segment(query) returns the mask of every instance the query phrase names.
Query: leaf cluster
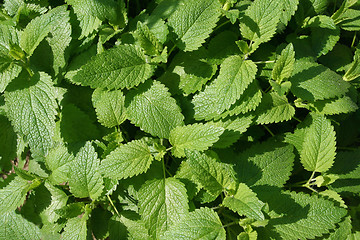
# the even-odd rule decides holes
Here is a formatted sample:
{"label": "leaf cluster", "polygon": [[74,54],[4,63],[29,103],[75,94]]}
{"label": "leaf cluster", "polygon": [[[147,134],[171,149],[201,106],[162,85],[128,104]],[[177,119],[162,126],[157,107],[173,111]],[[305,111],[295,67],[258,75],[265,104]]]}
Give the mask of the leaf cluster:
{"label": "leaf cluster", "polygon": [[5,0],[0,3],[0,239],[55,239],[71,240],[102,239],[161,239],[165,240],[214,239],[360,239],[360,112],[359,108],[360,68],[360,2],[356,0],[253,0],[55,0]]}

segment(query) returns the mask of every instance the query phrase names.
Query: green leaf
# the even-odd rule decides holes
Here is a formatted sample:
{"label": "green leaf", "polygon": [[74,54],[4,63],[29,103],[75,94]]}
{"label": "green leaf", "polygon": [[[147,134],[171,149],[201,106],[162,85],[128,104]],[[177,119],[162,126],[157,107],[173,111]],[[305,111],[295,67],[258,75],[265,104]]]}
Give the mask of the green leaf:
{"label": "green leaf", "polygon": [[353,151],[339,152],[337,153],[336,158],[334,164],[328,172],[331,174],[335,174],[340,178],[330,185],[330,188],[341,194],[352,193],[360,193],[360,187],[357,183],[359,182],[360,176],[360,161],[359,163],[360,156],[360,152],[359,147]]}
{"label": "green leaf", "polygon": [[223,227],[218,215],[214,211],[209,208],[201,208],[187,214],[175,225],[167,231],[162,239],[171,240],[192,240],[199,239],[226,240],[226,233]]}
{"label": "green leaf", "polygon": [[[247,88],[239,99],[226,111],[219,116],[223,118],[230,116],[238,115],[242,113],[243,114],[254,110],[258,107],[261,102],[263,94],[262,93],[259,87],[258,81],[254,80],[253,82],[249,84],[248,88]],[[214,118],[217,119],[218,117]]]}
{"label": "green leaf", "polygon": [[87,15],[91,15],[96,17],[103,21],[107,19],[114,21],[116,20],[117,14],[117,6],[114,0],[109,0],[98,1],[94,0],[66,0],[67,3],[71,5],[76,13]]}
{"label": "green leaf", "polygon": [[319,101],[314,102],[314,106],[319,114],[330,115],[345,113],[355,112],[358,108],[357,104],[349,97],[348,96],[344,96],[339,98]]}
{"label": "green leaf", "polygon": [[52,172],[49,178],[50,181],[55,184],[59,184],[67,181],[68,179],[69,174],[71,170],[70,166],[72,161],[74,161],[74,156],[69,153],[67,148],[62,144],[59,144],[59,145],[55,147],[50,150],[48,156],[46,156],[45,161],[47,168]]}
{"label": "green leaf", "polygon": [[52,29],[57,27],[58,24],[63,18],[62,14],[59,13],[64,12],[64,7],[59,7],[51,10],[49,12],[34,19],[28,24],[22,33],[20,39],[20,46],[30,57],[43,39],[49,34]]}
{"label": "green leaf", "polygon": [[282,10],[282,6],[281,2],[277,1],[267,0],[256,0],[246,9],[245,14],[240,22],[240,29],[242,36],[252,42],[251,47],[252,52],[256,50],[261,43],[269,41],[276,31],[276,28],[279,22]]}
{"label": "green leaf", "polygon": [[[68,199],[68,197],[65,192],[47,182],[45,182],[45,186],[51,195],[51,201],[47,207],[40,213],[40,217],[41,217],[44,223],[47,222],[53,223],[57,221],[60,217],[60,215],[55,211],[67,205],[66,204]],[[45,199],[40,199],[43,200]]]}
{"label": "green leaf", "polygon": [[102,22],[107,19],[114,23],[117,23],[117,20],[121,20],[120,14],[123,14],[121,8],[117,7],[119,5],[112,0],[97,1],[95,0],[66,0],[66,2],[72,6],[79,22],[80,32],[79,40],[80,39],[88,36],[100,27]]}
{"label": "green leaf", "polygon": [[137,25],[137,29],[135,32],[135,37],[136,37],[139,44],[145,51],[148,55],[158,55],[162,52],[163,47],[161,43],[157,38],[149,29],[147,25],[140,22],[139,21]]}
{"label": "green leaf", "polygon": [[220,64],[228,57],[232,55],[239,54],[241,54],[240,53],[239,49],[235,43],[236,40],[238,40],[238,35],[231,31],[223,31],[218,34],[215,35],[210,41],[208,46],[209,54],[209,61],[216,64]]}
{"label": "green leaf", "polygon": [[286,0],[281,2],[283,2],[282,12],[280,18],[281,24],[282,22],[285,26],[289,22],[291,18],[295,13],[298,7],[299,1],[300,0]]}
{"label": "green leaf", "polygon": [[4,92],[9,83],[17,77],[18,77],[21,72],[22,68],[19,66],[12,63],[8,63],[10,64],[2,71],[0,71],[0,80],[1,78],[0,85],[0,92]]}
{"label": "green leaf", "polygon": [[77,107],[72,104],[67,104],[63,106],[61,114],[60,128],[61,132],[61,136],[65,141],[69,143],[84,142],[90,140],[94,140],[100,138],[99,130],[92,119],[90,119],[89,115],[84,112]]}
{"label": "green leaf", "polygon": [[295,59],[295,52],[292,43],[288,44],[286,48],[282,50],[281,55],[277,58],[276,62],[272,71],[272,77],[274,81],[281,82],[287,79],[291,76],[294,67]]}
{"label": "green leaf", "polygon": [[129,92],[126,97],[126,105],[128,117],[132,123],[154,136],[157,136],[161,138],[168,138],[171,130],[177,126],[183,125],[183,120],[184,118],[179,107],[176,103],[175,99],[173,99],[165,86],[156,81],[147,81],[146,83],[141,85],[138,89]]}
{"label": "green leaf", "polygon": [[[211,64],[207,61],[208,53],[204,48],[201,48],[196,51],[188,52],[180,52],[175,55],[173,59],[169,68],[161,78],[161,81],[171,89],[171,90],[188,95],[197,91],[201,90],[204,84],[208,81],[215,75],[217,68],[216,64]],[[181,91],[177,90],[180,89]]]}
{"label": "green leaf", "polygon": [[347,31],[360,31],[360,19],[359,21],[360,13],[360,8],[358,5],[357,7],[351,8],[346,10],[340,17],[342,21],[339,24],[339,26],[343,29]]}
{"label": "green leaf", "polygon": [[312,47],[317,57],[319,57],[326,54],[333,49],[333,48],[340,39],[340,30],[335,24],[332,18],[324,15],[319,15],[308,19],[304,24],[303,28],[311,28],[312,31],[311,38]]}
{"label": "green leaf", "polygon": [[176,43],[178,47],[182,50],[187,51],[192,51],[197,49],[204,43],[206,38],[208,38],[210,34],[215,27],[220,15],[220,5],[218,1],[208,0],[198,0],[200,1],[185,0],[181,6],[172,14],[168,20],[168,24],[173,30],[176,35]]}
{"label": "green leaf", "polygon": [[14,211],[15,209],[24,203],[26,196],[27,192],[30,190],[31,182],[30,183],[26,180],[23,179],[19,177],[15,177],[10,183],[3,188],[0,189],[0,215],[6,214],[6,213]]}
{"label": "green leaf", "polygon": [[171,226],[178,222],[184,214],[188,212],[188,202],[185,185],[175,178],[167,178],[165,179],[156,179],[151,181],[147,181],[141,188],[138,193],[139,203],[139,212],[141,217],[153,238],[159,239],[166,231]]}
{"label": "green leaf", "polygon": [[324,199],[315,195],[310,196],[308,194],[292,192],[284,192],[280,194],[265,188],[263,188],[263,193],[259,193],[261,186],[257,189],[259,199],[269,204],[269,208],[275,215],[269,220],[268,225],[264,228],[257,228],[259,235],[267,239],[275,238],[292,240],[303,239],[313,239],[316,237],[321,237],[332,229],[335,229],[335,224],[341,221],[342,217],[346,215],[346,210],[342,208],[334,206],[333,202]]}
{"label": "green leaf", "polygon": [[272,93],[264,95],[261,103],[257,109],[257,113],[258,117],[256,121],[259,124],[265,124],[281,122],[290,120],[295,114],[295,108],[290,104],[289,104],[286,96],[279,96],[277,93],[273,92]]}
{"label": "green leaf", "polygon": [[33,153],[44,155],[46,155],[52,145],[55,128],[55,116],[56,112],[55,91],[51,78],[45,73],[42,72],[34,74],[29,80],[25,75],[21,75],[14,83],[11,88],[5,94],[5,98],[8,116],[16,132],[20,134],[28,142]]}
{"label": "green leaf", "polygon": [[0,92],[4,91],[9,83],[19,75],[22,69],[21,67],[13,63],[13,57],[11,57],[14,44],[17,46],[19,41],[17,36],[19,35],[17,31],[14,27],[7,25],[0,24],[0,80],[1,78],[0,85]]}
{"label": "green leaf", "polygon": [[332,165],[334,161],[335,157],[336,146],[336,141],[334,128],[331,124],[330,120],[325,117],[321,115],[314,115],[313,121],[308,129],[307,129],[302,147],[302,150],[300,154],[300,158],[301,162],[305,169],[309,171],[324,172],[328,170]]}
{"label": "green leaf", "polygon": [[236,212],[240,215],[244,215],[250,218],[258,220],[263,220],[265,219],[264,215],[261,210],[265,204],[257,198],[256,194],[245,184],[241,182],[238,186],[236,193],[234,195],[226,196],[223,201],[223,205]]}
{"label": "green leaf", "polygon": [[233,170],[231,165],[219,162],[215,159],[204,153],[200,153],[197,151],[189,151],[185,151],[188,163],[192,171],[193,176],[197,183],[213,195],[218,196],[223,190],[235,188],[235,179],[233,175]]}
{"label": "green leaf", "polygon": [[[325,66],[336,72],[344,71],[347,65],[351,63],[353,59],[353,54],[349,47],[345,45],[337,43],[334,47],[329,53],[319,58],[319,62]],[[344,75],[343,79],[347,81]]]}
{"label": "green leaf", "polygon": [[205,90],[194,96],[193,101],[195,113],[194,117],[198,120],[203,119],[208,120],[217,116],[226,110],[239,99],[251,82],[254,81],[257,70],[256,65],[250,60],[244,60],[239,56],[230,56],[222,63],[219,75],[210,85],[205,88]]}
{"label": "green leaf", "polygon": [[24,2],[23,0],[4,0],[4,8],[9,15],[12,16],[16,14],[21,6],[25,3]]}
{"label": "green leaf", "polygon": [[101,163],[100,170],[104,176],[113,179],[122,179],[132,177],[142,173],[146,172],[150,166],[153,160],[153,156],[152,155],[149,147],[144,140],[134,140],[130,142],[117,148],[106,157]]}
{"label": "green leaf", "polygon": [[241,134],[247,131],[247,130],[253,122],[254,115],[245,115],[243,116],[236,116],[230,117],[214,122],[209,122],[215,126],[224,128],[226,130],[220,136],[219,140],[212,146],[215,148],[225,148],[229,147],[233,144],[242,136]]}
{"label": "green leaf", "polygon": [[131,215],[129,216],[125,216],[121,215],[120,217],[116,215],[115,215],[110,219],[109,224],[109,235],[110,239],[125,239],[134,240],[138,239],[147,240],[151,240],[151,239],[146,228],[144,223],[140,220],[133,220]]}
{"label": "green leaf", "polygon": [[92,101],[99,121],[103,126],[110,128],[117,126],[124,122],[126,120],[125,107],[125,97],[121,90],[107,91],[99,89],[96,89],[93,93],[92,97]]}
{"label": "green leaf", "polygon": [[151,77],[153,73],[153,67],[147,61],[146,57],[138,47],[131,45],[119,45],[91,58],[86,64],[82,66],[80,70],[72,79],[73,82],[85,86],[89,86],[92,88],[101,88],[114,89],[133,88]]}
{"label": "green leaf", "polygon": [[8,55],[12,48],[13,43],[14,44],[18,45],[19,43],[19,33],[16,29],[15,27],[8,25],[4,24],[0,24],[0,51],[1,55]]}
{"label": "green leaf", "polygon": [[360,50],[357,50],[354,55],[354,57],[353,61],[343,77],[344,80],[347,81],[352,81],[360,77]]}
{"label": "green leaf", "polygon": [[324,66],[316,63],[302,60],[295,62],[295,65],[292,77],[289,79],[292,83],[291,91],[295,96],[308,101],[313,102],[317,100],[322,100],[341,96],[345,94],[350,86],[349,83],[345,82],[342,77]]}
{"label": "green leaf", "polygon": [[52,20],[52,24],[55,24],[50,32],[52,37],[47,37],[46,39],[50,46],[52,50],[53,60],[53,68],[56,76],[66,65],[68,58],[68,54],[66,51],[69,46],[72,39],[71,37],[72,29],[70,22],[70,18],[69,11],[67,11],[66,5],[55,8],[60,12],[57,13],[56,18]]}
{"label": "green leaf", "polygon": [[13,240],[24,240],[29,239],[34,240],[38,240],[42,239],[41,233],[39,228],[38,226],[22,217],[21,215],[14,212],[9,212],[5,214],[0,214],[0,239]]}
{"label": "green leaf", "polygon": [[339,226],[335,231],[330,233],[330,236],[325,240],[337,240],[347,236],[346,240],[347,239],[349,239],[349,237],[351,234],[352,225],[351,218],[350,216],[347,216],[343,221],[338,224]]}
{"label": "green leaf", "polygon": [[77,154],[74,161],[71,162],[71,170],[69,178],[69,182],[70,190],[74,195],[76,197],[82,198],[89,197],[95,201],[101,194],[103,189],[103,180],[98,169],[99,164],[99,160],[96,153],[94,148],[89,141],[80,150]]}
{"label": "green leaf", "polygon": [[239,155],[236,162],[235,169],[239,182],[243,182],[249,186],[264,185],[282,187],[290,177],[294,162],[295,155],[294,155],[292,146],[287,144],[276,142],[273,139],[253,146]]}
{"label": "green leaf", "polygon": [[80,218],[78,217],[72,218],[68,220],[64,229],[64,231],[62,235],[62,239],[65,240],[86,240],[87,238],[87,225],[88,215],[86,214]]}
{"label": "green leaf", "polygon": [[10,161],[14,159],[16,157],[17,149],[17,136],[14,130],[9,121],[6,117],[0,115],[0,171],[4,171],[3,172],[12,170],[11,169],[11,163]]}
{"label": "green leaf", "polygon": [[135,18],[136,20],[140,21],[147,26],[152,34],[163,44],[168,40],[168,32],[169,34],[168,26],[165,22],[165,21],[158,17],[153,15],[149,16],[149,15],[143,12],[139,16]]}
{"label": "green leaf", "polygon": [[179,126],[171,130],[169,140],[173,146],[172,153],[177,157],[185,157],[185,149],[202,151],[206,150],[219,140],[219,136],[224,132],[224,128],[220,127],[213,126],[210,124],[204,124],[198,123],[190,125],[183,126]]}

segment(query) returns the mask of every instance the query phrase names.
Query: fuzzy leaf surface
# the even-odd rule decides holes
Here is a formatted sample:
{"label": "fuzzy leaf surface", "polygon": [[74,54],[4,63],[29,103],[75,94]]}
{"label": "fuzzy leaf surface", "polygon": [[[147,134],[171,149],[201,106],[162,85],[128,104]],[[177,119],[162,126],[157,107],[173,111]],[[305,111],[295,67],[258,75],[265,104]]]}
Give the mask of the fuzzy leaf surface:
{"label": "fuzzy leaf surface", "polygon": [[38,226],[22,217],[21,215],[14,212],[9,212],[4,214],[0,214],[0,239],[8,239],[25,240],[29,239],[36,240],[40,240],[41,238],[41,234],[40,230]]}
{"label": "fuzzy leaf surface", "polygon": [[211,194],[216,196],[220,194],[224,189],[231,188],[235,187],[235,180],[233,176],[233,170],[231,166],[227,164],[216,161],[215,159],[203,153],[196,151],[186,151],[187,162],[192,170],[192,173],[197,183],[199,184]]}
{"label": "fuzzy leaf surface", "polygon": [[96,111],[99,122],[104,126],[110,128],[114,127],[119,125],[126,120],[125,107],[125,97],[121,90],[105,91],[100,89],[96,89],[92,96],[92,101]]}
{"label": "fuzzy leaf surface", "polygon": [[[271,210],[280,215],[274,216],[269,222],[266,228],[259,229],[259,235],[265,238],[276,238],[293,240],[302,239],[311,239],[316,237],[320,237],[336,227],[335,224],[340,222],[346,213],[345,209],[335,206],[333,202],[317,196],[315,195],[311,196],[303,193],[289,192],[283,192],[280,194],[264,188],[262,189],[267,192],[258,193],[258,198],[268,203]],[[260,185],[256,191],[260,191],[261,187]]]}
{"label": "fuzzy leaf surface", "polygon": [[281,55],[277,58],[276,62],[272,71],[272,78],[276,81],[280,82],[290,77],[292,73],[294,67],[295,59],[295,53],[294,48],[292,44],[289,44],[281,53]]}
{"label": "fuzzy leaf surface", "polygon": [[278,1],[266,0],[255,0],[247,9],[243,18],[240,24],[240,30],[243,37],[253,42],[252,45],[253,52],[261,43],[269,41],[276,31],[276,28],[280,19],[282,10],[282,3]]}
{"label": "fuzzy leaf surface", "polygon": [[52,145],[55,128],[55,116],[56,112],[55,91],[51,78],[45,73],[41,72],[36,74],[29,80],[25,76],[21,75],[11,89],[5,93],[5,98],[8,109],[8,116],[16,132],[23,136],[29,144],[32,151],[42,155],[46,155]]}
{"label": "fuzzy leaf surface", "polygon": [[174,156],[179,157],[185,157],[185,149],[202,151],[206,150],[219,140],[219,136],[224,132],[224,128],[215,126],[208,124],[197,123],[197,124],[188,125],[184,126],[179,126],[173,129],[170,133],[169,141],[173,146],[172,153],[173,151]]}
{"label": "fuzzy leaf surface", "polygon": [[128,93],[125,105],[127,110],[128,117],[132,123],[154,136],[157,136],[161,138],[168,138],[171,130],[176,127],[183,125],[184,116],[182,115],[181,111],[174,98],[172,98],[166,87],[158,81],[149,81],[145,84],[141,85],[138,89]]}
{"label": "fuzzy leaf surface", "polygon": [[51,175],[49,176],[49,180],[54,183],[57,184],[67,181],[69,176],[71,162],[75,159],[73,155],[69,153],[67,148],[64,145],[60,144],[54,148],[51,149],[45,159],[46,165],[49,170],[52,171]]}
{"label": "fuzzy leaf surface", "polygon": [[40,16],[32,20],[26,27],[22,33],[20,39],[20,46],[30,57],[34,51],[38,46],[43,39],[48,35],[53,28],[57,26],[59,18],[63,18],[61,12],[64,12],[64,7],[58,7],[51,10],[46,14]]}
{"label": "fuzzy leaf surface", "polygon": [[173,30],[176,35],[177,46],[182,50],[187,51],[192,51],[198,49],[210,34],[215,27],[220,15],[220,5],[218,1],[208,0],[200,0],[198,1],[186,0],[171,16],[168,20],[168,24]]}
{"label": "fuzzy leaf surface", "polygon": [[122,89],[126,88],[129,89],[138,85],[153,75],[153,67],[149,64],[148,64],[145,56],[139,48],[132,45],[121,45],[105,51],[101,54],[95,56],[88,61],[72,79],[72,82],[93,88]]}
{"label": "fuzzy leaf surface", "polygon": [[285,96],[279,96],[277,93],[273,92],[272,93],[266,94],[264,95],[261,103],[257,109],[258,116],[256,122],[259,124],[277,123],[278,122],[287,121],[291,119],[295,114],[295,109],[288,101],[287,97]]}
{"label": "fuzzy leaf surface", "polygon": [[172,178],[167,178],[165,179],[157,179],[146,182],[139,191],[139,212],[143,221],[145,222],[145,226],[149,229],[150,234],[155,238],[159,239],[166,231],[169,227],[179,221],[184,214],[188,212],[188,201],[185,186],[179,180]]}
{"label": "fuzzy leaf surface", "polygon": [[331,124],[330,120],[325,117],[321,115],[316,115],[318,116],[313,117],[313,121],[308,129],[307,129],[302,147],[302,150],[300,154],[300,158],[301,162],[305,169],[309,171],[324,172],[328,170],[333,164],[335,158],[336,152],[336,141],[334,128]]}
{"label": "fuzzy leaf surface", "polygon": [[237,190],[235,194],[230,196],[226,196],[223,201],[223,205],[236,212],[240,215],[244,215],[250,218],[258,220],[263,220],[265,219],[264,215],[261,210],[262,208],[265,204],[257,198],[256,194],[245,184],[244,183],[240,183]]}
{"label": "fuzzy leaf surface", "polygon": [[19,177],[15,177],[6,187],[0,189],[0,215],[2,215],[13,211],[18,207],[24,203],[26,196],[27,193],[31,184],[27,181]]}
{"label": "fuzzy leaf surface", "polygon": [[81,218],[77,217],[69,219],[67,222],[62,235],[62,239],[67,240],[86,240],[87,238],[87,221],[88,217],[89,216],[85,215]]}
{"label": "fuzzy leaf surface", "polygon": [[195,115],[195,119],[203,119],[208,120],[217,116],[226,110],[239,99],[251,82],[254,81],[257,70],[256,65],[250,60],[244,60],[239,56],[230,56],[221,64],[220,73],[216,80],[211,84],[205,88],[205,90],[194,96],[192,103],[194,104]]}
{"label": "fuzzy leaf surface", "polygon": [[236,163],[235,169],[239,181],[245,183],[249,186],[258,185],[265,185],[282,187],[290,177],[294,161],[295,156],[293,152],[293,148],[291,145],[280,143],[270,140],[270,141],[255,145],[238,156],[238,160]]}
{"label": "fuzzy leaf surface", "polygon": [[341,96],[345,94],[350,86],[349,84],[343,80],[341,76],[322,65],[308,61],[300,60],[295,62],[293,74],[290,80],[292,82],[291,91],[295,96],[308,101],[313,102],[317,100],[322,100]]}
{"label": "fuzzy leaf surface", "polygon": [[178,240],[199,239],[206,240],[204,239],[222,240],[226,240],[226,233],[223,227],[218,215],[214,211],[209,208],[201,208],[187,214],[175,225],[167,232],[165,234],[162,240]]}
{"label": "fuzzy leaf surface", "polygon": [[95,201],[101,194],[103,189],[103,179],[98,170],[99,160],[96,153],[94,148],[89,141],[87,142],[84,147],[81,148],[77,154],[74,161],[72,161],[71,166],[71,170],[69,180],[69,184],[71,192],[77,197],[82,198],[89,197]]}
{"label": "fuzzy leaf surface", "polygon": [[149,147],[144,140],[134,140],[130,142],[117,148],[106,157],[101,163],[100,170],[104,176],[113,179],[120,179],[132,177],[147,171],[153,161],[153,157]]}

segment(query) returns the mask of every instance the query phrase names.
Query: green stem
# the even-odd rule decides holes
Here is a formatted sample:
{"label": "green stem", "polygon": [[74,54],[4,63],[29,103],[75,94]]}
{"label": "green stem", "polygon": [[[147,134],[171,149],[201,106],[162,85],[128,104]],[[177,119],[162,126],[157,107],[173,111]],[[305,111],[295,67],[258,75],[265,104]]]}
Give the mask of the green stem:
{"label": "green stem", "polygon": [[11,17],[1,11],[0,12],[0,17],[3,17],[7,19],[11,19]]}
{"label": "green stem", "polygon": [[172,177],[172,174],[165,168],[166,173],[171,177]]}
{"label": "green stem", "polygon": [[226,228],[231,226],[234,225],[238,224],[240,222],[231,222],[231,223],[224,225],[223,228]]}
{"label": "green stem", "polygon": [[114,209],[114,210],[119,217],[120,215],[117,209],[114,204],[109,195],[106,195],[111,205]]}
{"label": "green stem", "polygon": [[256,64],[262,64],[271,63],[275,63],[275,60],[271,60],[267,61],[263,61],[253,62]]}
{"label": "green stem", "polygon": [[266,125],[265,125],[262,126],[270,133],[273,138],[275,135]]}
{"label": "green stem", "polygon": [[219,25],[215,28],[213,32],[214,32],[222,27],[227,24],[230,23],[230,20],[228,20],[224,22]]}
{"label": "green stem", "polygon": [[165,161],[163,157],[162,161],[163,173],[164,179],[166,179],[166,172]]}
{"label": "green stem", "polygon": [[354,35],[351,46],[351,48],[354,48],[355,43],[356,39],[356,33],[355,31]]}
{"label": "green stem", "polygon": [[221,213],[221,215],[233,221],[238,223],[239,222],[238,218],[235,217],[227,214],[225,213]]}
{"label": "green stem", "polygon": [[301,120],[294,116],[293,119],[294,119],[300,123],[303,122]]}

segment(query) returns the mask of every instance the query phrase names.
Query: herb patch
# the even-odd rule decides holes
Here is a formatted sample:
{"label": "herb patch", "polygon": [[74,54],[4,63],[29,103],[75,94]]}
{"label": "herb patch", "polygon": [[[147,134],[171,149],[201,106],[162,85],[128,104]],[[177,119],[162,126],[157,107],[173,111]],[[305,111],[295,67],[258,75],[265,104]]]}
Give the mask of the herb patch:
{"label": "herb patch", "polygon": [[359,108],[360,68],[360,3],[356,0],[288,0],[284,1],[266,0],[64,0],[5,0],[0,3],[0,239],[62,239],[66,240],[105,239],[323,239],[358,239],[360,235],[360,112]]}

